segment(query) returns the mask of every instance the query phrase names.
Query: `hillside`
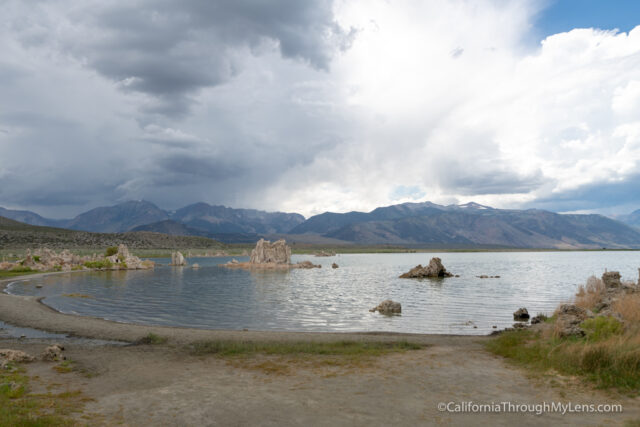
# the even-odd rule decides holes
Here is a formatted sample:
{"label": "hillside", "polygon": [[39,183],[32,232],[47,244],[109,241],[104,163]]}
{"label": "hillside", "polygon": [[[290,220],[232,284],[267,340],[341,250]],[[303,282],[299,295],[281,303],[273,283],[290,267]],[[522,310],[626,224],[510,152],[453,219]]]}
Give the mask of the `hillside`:
{"label": "hillside", "polygon": [[541,210],[501,210],[475,204],[444,206],[427,203],[398,205],[377,209],[369,213],[353,212],[344,214],[326,213],[311,218],[291,231],[309,233],[361,244],[385,244],[472,247],[480,246],[522,248],[640,248],[640,231],[618,221],[598,215],[564,215]]}
{"label": "hillside", "polygon": [[173,249],[188,248],[197,249],[220,248],[224,246],[219,242],[204,237],[184,236],[173,236],[165,234],[150,232],[102,233],[94,233],[49,227],[33,226],[2,217],[0,217],[0,249],[6,249],[33,248],[43,246],[51,248],[100,248],[117,245],[123,243],[133,249]]}
{"label": "hillside", "polygon": [[640,228],[640,209],[635,211],[628,215],[624,215],[619,217],[618,219],[623,222],[627,224],[635,227]]}
{"label": "hillside", "polygon": [[69,229],[104,233],[123,232],[137,230],[142,226],[146,226],[145,231],[160,231],[169,226],[173,231],[168,234],[182,234],[175,224],[179,223],[188,228],[191,235],[214,236],[212,235],[250,236],[254,237],[259,234],[285,233],[305,221],[303,216],[295,213],[269,212],[251,209],[236,209],[223,206],[214,206],[204,203],[198,203],[183,207],[174,212],[166,211],[147,201],[128,201],[112,206],[99,207],[80,214],[72,219],[47,219],[33,212],[0,208],[0,215],[5,217],[32,225],[56,227]]}

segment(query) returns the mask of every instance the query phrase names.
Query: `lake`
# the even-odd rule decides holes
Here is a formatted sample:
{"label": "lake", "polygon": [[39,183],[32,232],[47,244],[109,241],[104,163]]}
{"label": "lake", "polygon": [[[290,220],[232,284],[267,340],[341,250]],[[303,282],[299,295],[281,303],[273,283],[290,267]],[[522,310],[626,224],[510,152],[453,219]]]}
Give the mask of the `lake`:
{"label": "lake", "polygon": [[[221,267],[231,257],[193,258],[188,262],[200,264],[200,268],[159,266],[151,271],[95,272],[58,275],[13,282],[5,290],[11,294],[44,296],[43,302],[61,312],[94,316],[121,322],[213,329],[307,331],[381,331],[444,334],[489,334],[495,327],[502,328],[513,325],[512,313],[520,307],[526,307],[532,316],[538,313],[552,313],[559,303],[569,301],[583,282],[591,275],[601,276],[605,269],[620,271],[625,280],[637,281],[640,264],[640,252],[604,252],[517,252],[345,254],[325,258],[306,255],[293,255],[293,262],[308,260],[322,265],[322,269],[298,269],[287,272],[251,271]],[[461,276],[442,279],[399,279],[399,275],[418,264],[427,264],[432,256],[439,256],[448,270]],[[389,317],[368,311],[386,298],[402,303],[402,315]],[[479,275],[500,275],[498,279],[479,279]],[[73,297],[68,294],[83,294],[90,298]],[[340,265],[338,269],[330,268],[333,261]],[[155,260],[167,264],[169,260]]]}

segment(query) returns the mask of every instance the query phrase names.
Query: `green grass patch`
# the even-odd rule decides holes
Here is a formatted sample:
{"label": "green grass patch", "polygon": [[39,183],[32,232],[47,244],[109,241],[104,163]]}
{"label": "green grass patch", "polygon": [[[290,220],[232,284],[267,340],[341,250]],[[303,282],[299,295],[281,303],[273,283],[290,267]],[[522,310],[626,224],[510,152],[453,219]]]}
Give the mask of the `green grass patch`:
{"label": "green grass patch", "polygon": [[150,345],[155,345],[164,344],[168,342],[168,338],[151,333],[149,333],[149,334],[141,338],[135,343],[139,344]]}
{"label": "green grass patch", "polygon": [[88,261],[84,263],[84,266],[88,268],[95,269],[108,269],[112,268],[113,263],[112,265],[111,261],[105,259],[105,260],[92,261]]}
{"label": "green grass patch", "polygon": [[205,341],[194,343],[192,347],[192,352],[197,355],[205,355],[212,354],[220,356],[248,356],[261,354],[270,355],[315,355],[338,356],[377,356],[394,352],[423,349],[424,345],[412,343],[406,341],[390,342],[370,342],[350,341],[328,342],[291,342],[285,341],[279,342],[239,341],[223,340],[221,341]]}
{"label": "green grass patch", "polygon": [[29,269],[28,271],[20,271],[10,270],[6,271],[4,270],[0,271],[0,279],[11,278],[26,275],[40,273],[39,271]]}
{"label": "green grass patch", "polygon": [[545,336],[541,333],[524,330],[507,331],[486,343],[487,349],[493,353],[508,358],[516,363],[541,373],[554,370],[561,374],[578,376],[594,383],[601,388],[615,388],[621,391],[635,395],[640,394],[640,344],[636,336],[623,333],[614,321],[604,318],[582,326],[587,330],[587,336],[579,338],[566,338],[562,339]]}
{"label": "green grass patch", "polygon": [[87,399],[78,391],[67,391],[60,393],[35,394],[30,392],[29,377],[24,374],[24,369],[20,368],[0,371],[0,426],[73,426],[78,424],[71,416],[75,413],[81,412]]}

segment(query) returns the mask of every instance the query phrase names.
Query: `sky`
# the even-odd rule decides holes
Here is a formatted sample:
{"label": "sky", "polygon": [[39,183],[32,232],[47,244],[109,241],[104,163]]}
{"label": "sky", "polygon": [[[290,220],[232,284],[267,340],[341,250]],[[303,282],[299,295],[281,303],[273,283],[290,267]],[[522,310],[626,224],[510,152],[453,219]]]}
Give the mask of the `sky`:
{"label": "sky", "polygon": [[296,212],[308,216],[327,211],[344,212],[406,202],[464,203],[472,201],[500,208],[540,208],[560,212],[628,213],[640,207],[640,4],[634,0],[601,1],[587,0],[308,0],[237,1],[169,0],[60,0],[40,1],[0,0],[0,207],[32,210],[49,217],[70,217],[88,209],[129,200],[148,200],[168,210],[200,201],[227,206]]}

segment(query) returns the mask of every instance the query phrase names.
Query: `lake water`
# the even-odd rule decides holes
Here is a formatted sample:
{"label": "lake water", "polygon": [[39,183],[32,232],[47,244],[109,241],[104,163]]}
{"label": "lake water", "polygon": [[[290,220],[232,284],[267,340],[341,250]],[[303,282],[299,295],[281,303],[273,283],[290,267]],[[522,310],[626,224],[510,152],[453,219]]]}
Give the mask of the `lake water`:
{"label": "lake water", "polygon": [[[188,261],[200,264],[200,269],[159,266],[154,271],[92,272],[35,278],[10,284],[6,291],[13,294],[45,296],[44,303],[62,312],[89,315],[122,322],[215,329],[281,330],[292,331],[383,331],[446,334],[488,334],[496,327],[501,328],[513,325],[512,313],[520,307],[526,307],[531,315],[552,312],[559,303],[569,301],[583,282],[591,275],[599,276],[607,269],[620,271],[624,279],[637,281],[640,264],[640,252],[484,252],[474,253],[350,254],[324,258],[294,254],[293,261],[309,260],[323,265],[322,269],[259,272],[219,267],[232,258],[195,258]],[[427,264],[432,256],[439,256],[448,270],[461,276],[437,280],[398,279],[399,275],[418,264]],[[386,298],[402,303],[402,315],[389,317],[368,311]],[[499,279],[479,279],[476,275],[500,275]],[[87,294],[90,298],[69,297],[74,294]],[[332,261],[340,265],[338,269],[331,269]]]}

